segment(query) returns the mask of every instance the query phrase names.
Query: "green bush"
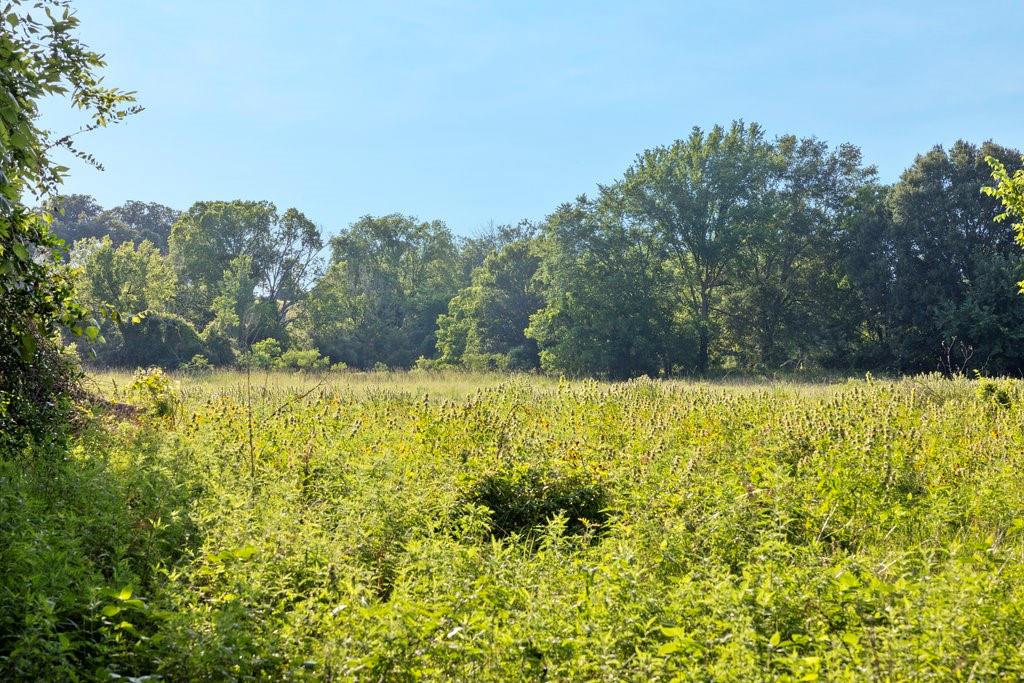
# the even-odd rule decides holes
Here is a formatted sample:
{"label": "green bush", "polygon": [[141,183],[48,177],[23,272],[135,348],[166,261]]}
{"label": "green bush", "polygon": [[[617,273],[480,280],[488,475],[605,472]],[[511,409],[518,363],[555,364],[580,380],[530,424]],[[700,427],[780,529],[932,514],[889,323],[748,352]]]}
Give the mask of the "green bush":
{"label": "green bush", "polygon": [[148,370],[137,370],[128,389],[129,394],[152,416],[165,417],[173,415],[178,403],[179,399],[171,380],[160,368],[153,368]]}
{"label": "green bush", "polygon": [[73,348],[63,347],[58,340],[33,336],[32,348],[19,352],[16,348],[0,353],[0,455],[14,452],[27,442],[59,440],[64,439],[75,412],[74,399],[82,393],[79,387],[81,371],[77,353]]}
{"label": "green bush", "polygon": [[602,528],[608,517],[609,494],[599,485],[587,480],[580,474],[567,474],[536,466],[505,469],[485,475],[471,487],[464,499],[467,504],[484,507],[490,511],[491,534],[498,539],[514,534],[527,535],[561,514],[566,520],[565,533],[578,534],[589,528]]}
{"label": "green bush", "polygon": [[200,354],[196,354],[189,362],[182,365],[179,370],[185,373],[193,375],[201,375],[208,374],[212,371],[213,367],[206,357]]}
{"label": "green bush", "polygon": [[282,352],[282,348],[280,342],[273,338],[268,338],[253,344],[247,353],[243,355],[242,362],[245,366],[258,369],[269,370],[276,367],[280,359]]}
{"label": "green bush", "polygon": [[998,380],[987,378],[978,378],[976,394],[984,402],[991,403],[1004,408],[1008,407],[1014,402],[1014,398],[1016,393],[1014,383],[1009,380]]}
{"label": "green bush", "polygon": [[289,349],[281,354],[280,358],[277,360],[276,367],[280,369],[310,371],[320,371],[328,368],[330,364],[329,360],[321,355],[318,350],[313,349],[309,350]]}
{"label": "green bush", "polygon": [[200,336],[204,349],[203,354],[212,365],[218,367],[232,366],[236,360],[235,354],[230,339],[215,325],[211,324],[204,329]]}
{"label": "green bush", "polygon": [[204,344],[192,325],[185,319],[172,314],[159,314],[149,313],[137,323],[126,323],[121,326],[121,338],[119,343],[112,339],[115,345],[103,354],[105,361],[112,366],[125,368],[158,367],[169,370],[176,369],[196,355],[204,353]]}

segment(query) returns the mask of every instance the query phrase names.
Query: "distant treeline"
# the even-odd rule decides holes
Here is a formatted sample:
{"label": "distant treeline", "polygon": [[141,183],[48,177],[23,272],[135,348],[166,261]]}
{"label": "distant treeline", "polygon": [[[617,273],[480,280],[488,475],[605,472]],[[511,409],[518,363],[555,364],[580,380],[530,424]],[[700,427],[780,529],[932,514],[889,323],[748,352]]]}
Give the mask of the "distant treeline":
{"label": "distant treeline", "polygon": [[100,319],[101,339],[77,342],[85,361],[104,366],[202,367],[243,363],[311,368],[341,363],[354,368],[462,367],[530,370],[616,378],[713,372],[817,369],[914,372],[935,370],[1019,374],[1024,367],[1024,304],[1016,284],[1024,279],[1024,255],[1007,225],[995,222],[1000,204],[980,191],[993,182],[984,157],[992,155],[1012,170],[1021,166],[1021,152],[988,142],[979,146],[962,141],[920,154],[894,185],[882,185],[855,145],[832,147],[814,138],[767,137],[759,126],[735,122],[645,152],[613,183],[556,208],[543,222],[496,227],[472,237],[455,237],[445,224],[396,214],[363,217],[325,243],[322,230],[301,212],[258,201],[203,201],[182,212],[136,201],[106,211],[90,197],[72,194],[51,203],[55,230],[67,243],[69,260],[78,267],[81,298],[95,310],[121,313]]}

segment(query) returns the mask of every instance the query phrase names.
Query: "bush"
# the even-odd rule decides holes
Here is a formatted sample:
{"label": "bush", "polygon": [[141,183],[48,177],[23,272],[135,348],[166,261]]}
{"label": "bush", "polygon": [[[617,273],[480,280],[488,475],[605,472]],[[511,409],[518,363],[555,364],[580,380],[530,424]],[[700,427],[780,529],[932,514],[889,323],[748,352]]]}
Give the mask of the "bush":
{"label": "bush", "polygon": [[66,433],[69,421],[74,412],[73,398],[80,393],[79,384],[81,372],[77,354],[73,348],[62,347],[57,340],[35,337],[35,348],[26,353],[12,352],[0,352],[0,452],[14,452],[31,434],[37,442],[62,438]]}
{"label": "bush", "polygon": [[130,368],[149,367],[158,367],[169,370],[176,369],[196,355],[204,353],[204,344],[192,325],[185,319],[172,314],[148,314],[138,323],[126,324],[121,327],[121,343],[114,353],[104,354],[111,365]]}
{"label": "bush", "polygon": [[213,367],[204,355],[196,355],[187,363],[182,365],[180,369],[183,372],[194,375],[198,375],[207,374],[212,371]]}
{"label": "bush", "polygon": [[281,345],[279,341],[273,338],[267,338],[252,345],[248,353],[243,356],[243,365],[253,368],[268,370],[275,368],[279,360],[282,353]]}
{"label": "bush", "polygon": [[328,368],[330,364],[328,359],[322,356],[319,351],[314,349],[308,350],[290,349],[281,354],[276,363],[276,367],[280,369],[311,371],[319,371]]}
{"label": "bush", "polygon": [[148,370],[137,370],[128,389],[130,395],[138,401],[147,410],[148,414],[158,417],[172,416],[178,403],[178,397],[168,376],[159,368],[153,368]]}
{"label": "bush", "polygon": [[213,366],[221,367],[233,365],[237,359],[230,340],[217,326],[211,324],[204,329],[200,336],[204,349],[203,354]]}
{"label": "bush", "polygon": [[578,534],[590,527],[602,527],[608,518],[608,495],[602,487],[578,474],[566,474],[533,465],[490,473],[479,480],[471,487],[463,502],[472,505],[485,507],[491,511],[491,533],[496,539],[514,534],[527,535],[560,514],[566,516],[566,534]]}

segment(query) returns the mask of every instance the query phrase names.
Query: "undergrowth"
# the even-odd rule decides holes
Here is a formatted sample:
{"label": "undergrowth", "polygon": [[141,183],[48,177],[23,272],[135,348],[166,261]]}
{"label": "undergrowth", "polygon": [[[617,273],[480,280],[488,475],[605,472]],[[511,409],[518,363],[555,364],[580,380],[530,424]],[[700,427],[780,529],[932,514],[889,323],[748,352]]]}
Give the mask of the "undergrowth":
{"label": "undergrowth", "polygon": [[983,680],[1020,678],[1024,672],[1024,409],[1020,382],[927,379],[853,381],[828,387],[692,385],[654,382],[549,384],[521,378],[451,399],[386,388],[370,391],[328,386],[274,390],[153,381],[159,392],[134,392],[144,409],[126,421],[98,415],[60,451],[12,453],[0,460],[0,678],[16,680],[420,680]]}

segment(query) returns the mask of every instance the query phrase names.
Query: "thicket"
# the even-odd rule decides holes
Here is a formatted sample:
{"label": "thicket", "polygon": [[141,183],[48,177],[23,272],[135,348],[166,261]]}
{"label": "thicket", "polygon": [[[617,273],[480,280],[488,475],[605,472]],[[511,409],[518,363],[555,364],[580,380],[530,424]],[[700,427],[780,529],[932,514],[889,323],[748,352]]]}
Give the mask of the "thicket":
{"label": "thicket", "polygon": [[287,389],[185,380],[181,386],[154,372],[119,381],[117,399],[139,406],[132,418],[101,411],[58,457],[37,448],[0,465],[0,676],[9,681],[161,676],[167,680],[527,680],[1007,680],[1024,676],[1024,489],[1020,485],[1024,394],[1019,381],[922,378],[898,382],[854,381],[838,385],[698,385],[640,380],[622,384],[511,381],[452,400],[383,389],[356,390],[344,378]]}

